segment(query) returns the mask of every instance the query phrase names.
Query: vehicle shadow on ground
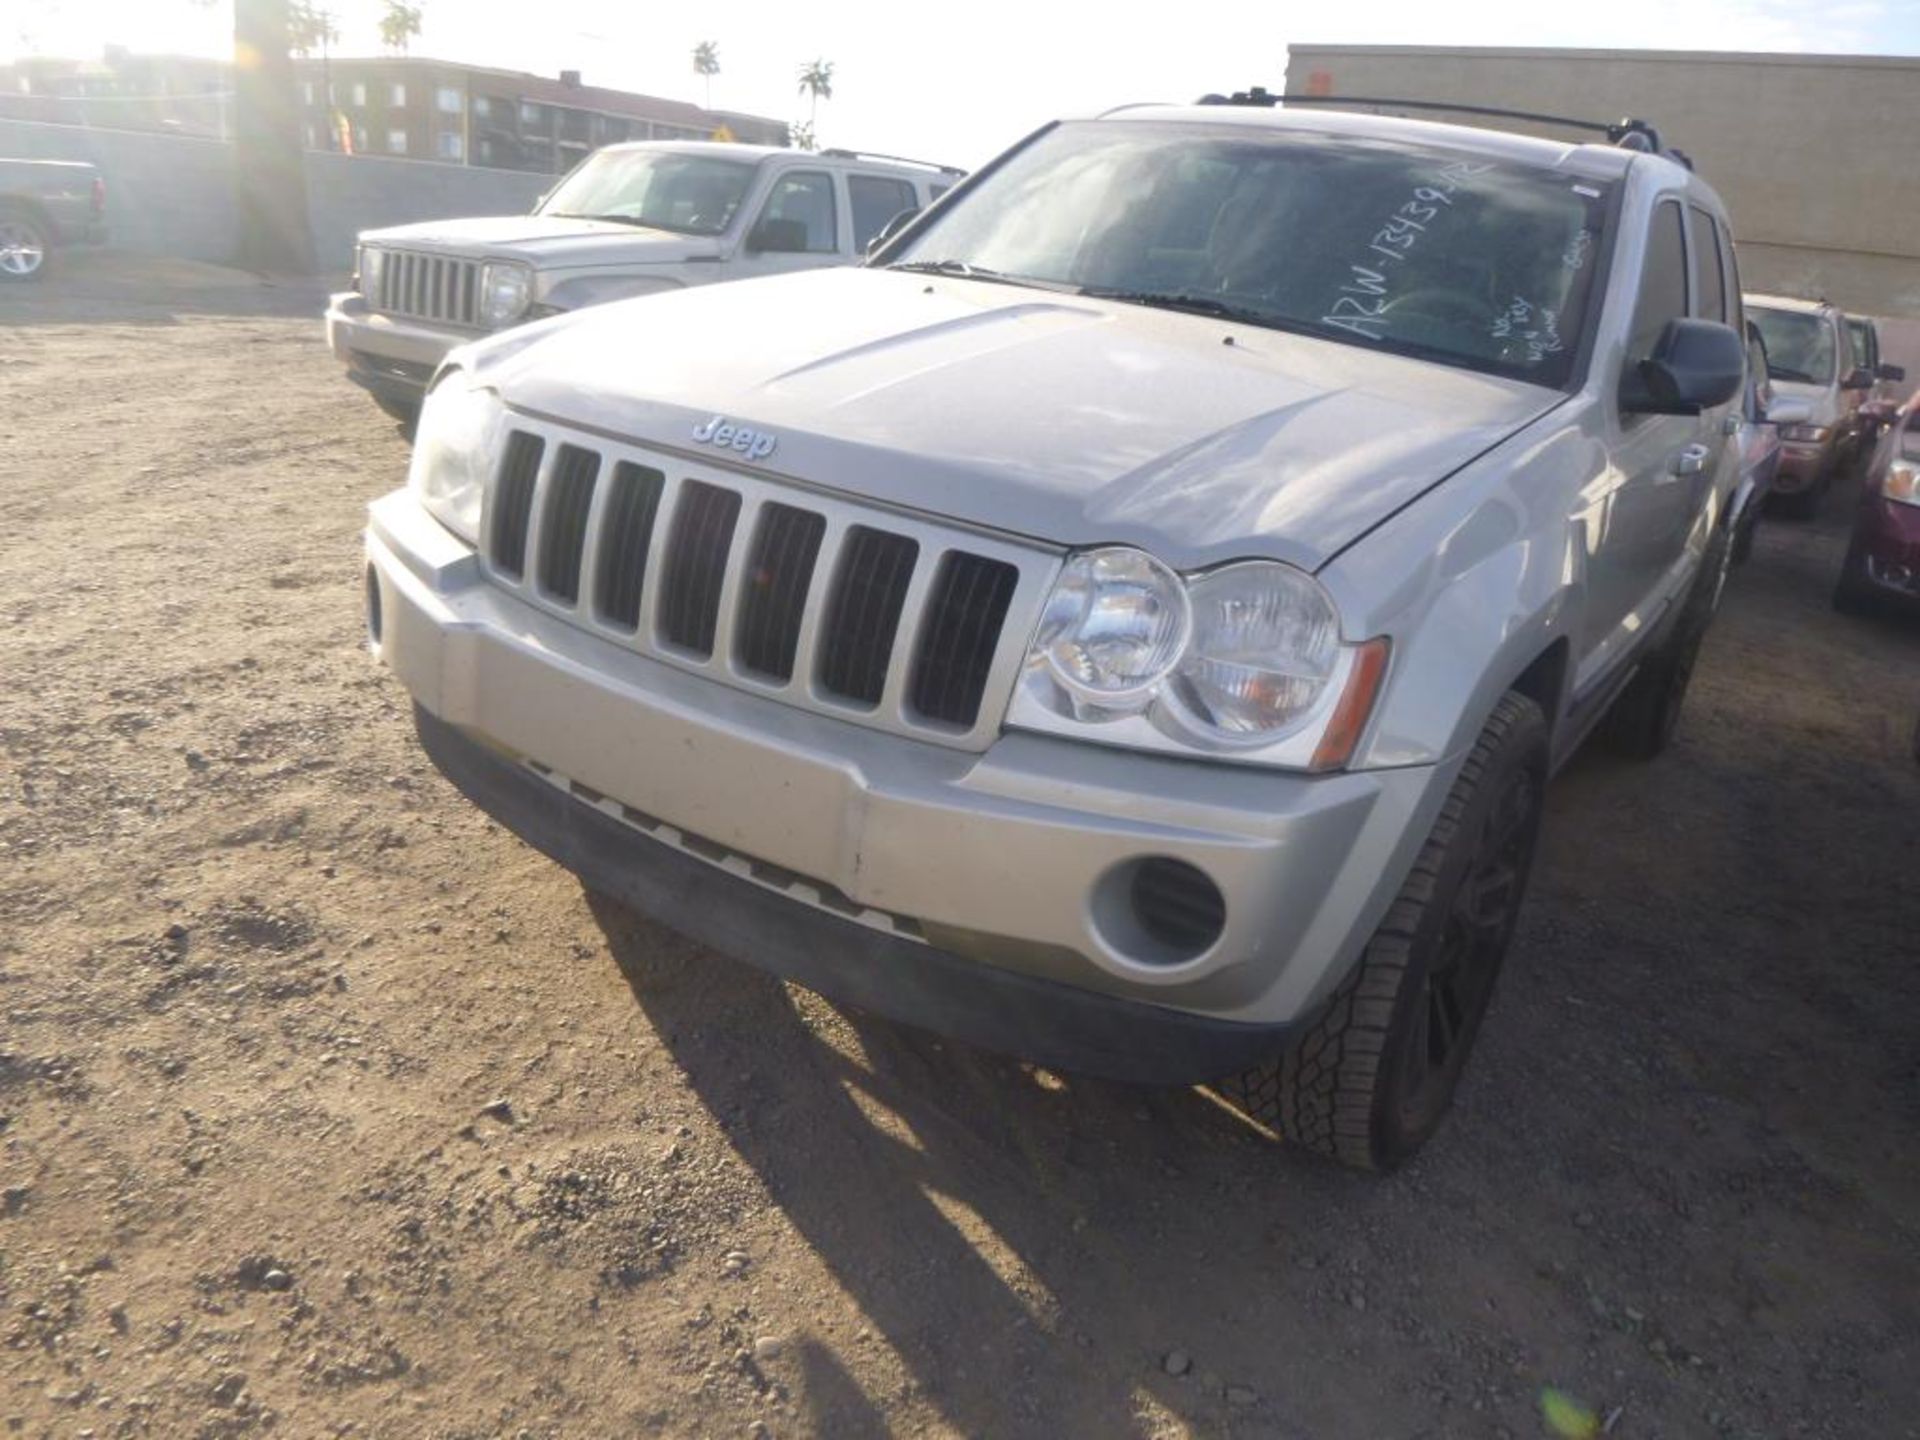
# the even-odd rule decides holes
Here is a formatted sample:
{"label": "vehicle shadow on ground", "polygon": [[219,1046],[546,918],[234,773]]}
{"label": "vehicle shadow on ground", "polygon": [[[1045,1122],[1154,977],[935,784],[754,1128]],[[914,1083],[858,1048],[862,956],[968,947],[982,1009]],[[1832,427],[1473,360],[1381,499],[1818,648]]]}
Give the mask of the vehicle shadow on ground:
{"label": "vehicle shadow on ground", "polygon": [[[1348,1203],[1367,1183],[1279,1149],[1199,1093],[1154,1091],[1061,1078],[901,1027],[838,1010],[756,971],[682,943],[611,902],[589,897],[616,961],[653,1028],[777,1204],[910,1370],[916,1394],[962,1434],[1115,1436],[1159,1428],[1150,1417],[1225,1415],[1231,1386],[1235,1433],[1292,1434],[1268,1398],[1310,1382],[1274,1373],[1291,1342],[1300,1361],[1306,1335],[1268,1335],[1247,1348],[1246,1317],[1272,1307],[1299,1274],[1288,1211],[1299,1215],[1301,1236],[1325,1241],[1324,1214]],[[884,1434],[883,1421],[823,1344],[805,1352],[812,1434]],[[1194,1357],[1190,1375],[1168,1375],[1164,1357],[1175,1348]]]}
{"label": "vehicle shadow on ground", "polygon": [[330,292],[345,285],[344,276],[265,276],[222,266],[115,251],[74,250],[58,253],[45,275],[34,283],[0,286],[0,327],[100,325],[173,325],[192,318],[308,318],[318,322]]}

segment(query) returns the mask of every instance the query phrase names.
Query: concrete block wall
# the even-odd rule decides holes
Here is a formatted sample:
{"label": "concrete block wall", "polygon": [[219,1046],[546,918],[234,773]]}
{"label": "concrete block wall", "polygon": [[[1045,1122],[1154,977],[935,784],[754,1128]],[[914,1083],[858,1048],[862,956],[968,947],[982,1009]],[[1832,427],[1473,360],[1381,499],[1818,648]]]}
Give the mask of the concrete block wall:
{"label": "concrete block wall", "polygon": [[[113,245],[136,252],[220,263],[231,260],[237,236],[231,180],[232,146],[218,141],[145,132],[109,130],[0,119],[0,158],[88,160],[100,168],[108,188],[107,220]],[[308,151],[304,157],[316,264],[324,272],[343,272],[351,267],[353,236],[361,230],[414,221],[473,215],[526,213],[556,177],[433,162]]]}

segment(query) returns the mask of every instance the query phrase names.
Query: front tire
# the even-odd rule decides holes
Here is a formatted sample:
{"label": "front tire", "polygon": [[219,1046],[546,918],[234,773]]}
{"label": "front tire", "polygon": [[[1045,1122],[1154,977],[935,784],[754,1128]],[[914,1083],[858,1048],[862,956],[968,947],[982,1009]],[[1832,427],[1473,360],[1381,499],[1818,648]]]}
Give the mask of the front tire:
{"label": "front tire", "polygon": [[1217,1085],[1223,1097],[1297,1144],[1358,1170],[1388,1171],[1407,1160],[1433,1135],[1447,1113],[1493,992],[1525,891],[1535,851],[1548,768],[1548,727],[1538,704],[1510,692],[1501,699],[1473,746],[1404,885],[1351,973],[1283,1056]]}
{"label": "front tire", "polygon": [[52,251],[52,237],[45,223],[29,211],[11,207],[0,207],[0,282],[19,283],[38,281],[44,277]]}

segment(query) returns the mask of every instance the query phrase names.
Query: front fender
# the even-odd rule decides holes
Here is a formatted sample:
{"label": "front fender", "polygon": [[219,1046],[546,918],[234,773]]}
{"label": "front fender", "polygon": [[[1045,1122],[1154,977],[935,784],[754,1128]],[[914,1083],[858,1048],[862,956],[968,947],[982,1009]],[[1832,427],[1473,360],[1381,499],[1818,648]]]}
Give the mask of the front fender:
{"label": "front fender", "polygon": [[[1608,465],[1604,449],[1576,423],[1550,416],[1457,474],[1337,557],[1321,573],[1353,638],[1385,634],[1393,643],[1387,683],[1354,765],[1366,768],[1446,763],[1467,752],[1498,699],[1537,661],[1558,644],[1574,644],[1586,599],[1580,497]],[[1561,689],[1546,706],[1550,723],[1564,707],[1566,667],[1560,667]]]}

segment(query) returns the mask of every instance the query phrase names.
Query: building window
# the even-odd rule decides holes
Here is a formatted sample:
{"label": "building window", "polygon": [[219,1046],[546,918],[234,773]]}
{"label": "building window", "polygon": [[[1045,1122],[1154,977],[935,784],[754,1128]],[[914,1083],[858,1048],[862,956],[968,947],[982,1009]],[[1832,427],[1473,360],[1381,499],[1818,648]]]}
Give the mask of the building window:
{"label": "building window", "polygon": [[387,147],[389,152],[395,154],[406,154],[408,149],[408,132],[404,129],[397,128],[388,130],[387,139]]}
{"label": "building window", "polygon": [[406,86],[402,83],[393,83],[390,88],[389,97],[390,106],[396,108],[403,108],[407,103],[407,97]]}
{"label": "building window", "polygon": [[312,122],[308,122],[304,128],[306,149],[321,149],[319,127]]}
{"label": "building window", "polygon": [[494,159],[492,141],[488,138],[482,137],[476,143],[476,158],[478,163],[484,165],[491,165]]}
{"label": "building window", "polygon": [[441,159],[457,162],[463,159],[463,138],[458,132],[441,132],[438,138],[438,152]]}
{"label": "building window", "polygon": [[441,87],[436,92],[436,107],[442,113],[458,115],[463,110],[463,99],[460,89],[453,87]]}
{"label": "building window", "polygon": [[520,120],[523,125],[535,125],[540,123],[543,117],[543,107],[533,102],[523,101],[520,106]]}
{"label": "building window", "polygon": [[475,96],[472,101],[472,111],[475,117],[484,118],[490,114],[490,102],[486,96]]}
{"label": "building window", "polygon": [[369,149],[367,131],[364,125],[356,123],[351,126],[352,151],[356,154],[366,154]]}
{"label": "building window", "polygon": [[316,86],[312,81],[302,83],[301,89],[305,105],[312,107],[316,102]]}

